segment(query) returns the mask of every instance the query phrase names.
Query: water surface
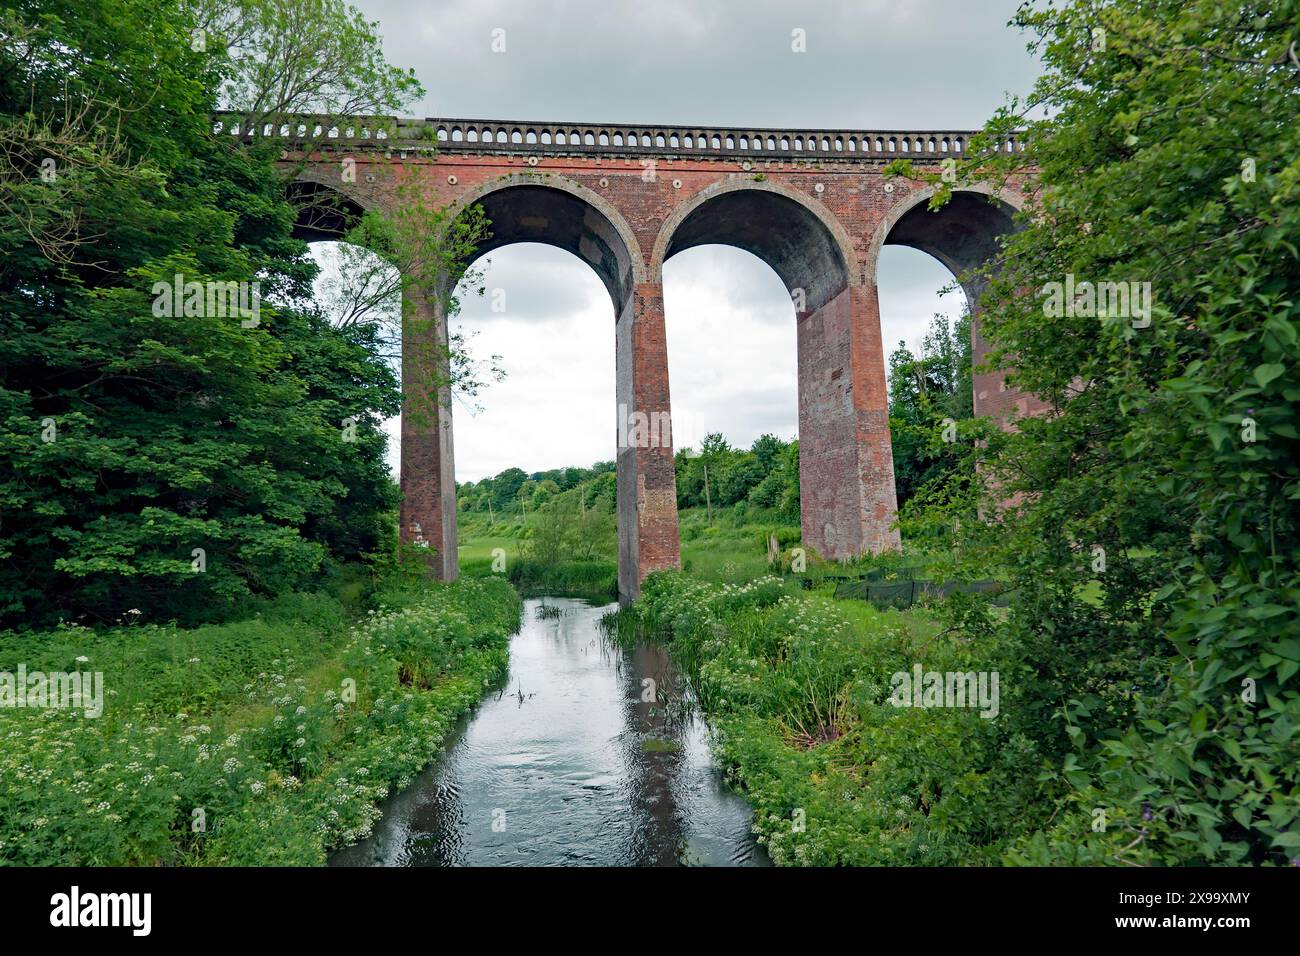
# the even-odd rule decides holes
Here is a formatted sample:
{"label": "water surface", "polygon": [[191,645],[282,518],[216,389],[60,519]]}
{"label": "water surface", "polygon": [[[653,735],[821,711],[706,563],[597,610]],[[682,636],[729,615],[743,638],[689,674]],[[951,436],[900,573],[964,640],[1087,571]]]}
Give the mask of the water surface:
{"label": "water surface", "polygon": [[332,856],[332,865],[436,866],[473,865],[770,865],[750,832],[750,811],[743,799],[729,790],[712,762],[705,723],[665,650],[649,644],[626,650],[608,643],[599,627],[600,618],[611,609],[564,597],[526,600],[521,630],[511,641],[509,675],[448,739],[444,755],[405,791],[387,800],[373,836]]}

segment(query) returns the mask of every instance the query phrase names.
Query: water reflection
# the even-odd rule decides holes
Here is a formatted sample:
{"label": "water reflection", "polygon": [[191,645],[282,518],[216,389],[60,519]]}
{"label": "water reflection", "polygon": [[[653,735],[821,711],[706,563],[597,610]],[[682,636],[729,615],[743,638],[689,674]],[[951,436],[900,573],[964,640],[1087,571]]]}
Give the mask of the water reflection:
{"label": "water reflection", "polygon": [[332,865],[768,865],[767,858],[750,834],[750,810],[741,798],[728,790],[711,762],[706,727],[665,651],[647,644],[627,651],[607,644],[598,623],[607,609],[571,599],[547,598],[526,601],[522,631],[512,639],[510,672],[500,688],[460,725],[442,758],[405,791],[389,800],[371,838],[333,855]]}

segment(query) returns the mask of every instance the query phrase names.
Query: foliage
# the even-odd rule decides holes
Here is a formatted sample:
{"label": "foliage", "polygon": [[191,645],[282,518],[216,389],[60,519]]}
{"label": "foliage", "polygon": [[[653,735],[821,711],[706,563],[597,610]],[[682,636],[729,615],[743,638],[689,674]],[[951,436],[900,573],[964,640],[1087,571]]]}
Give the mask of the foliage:
{"label": "foliage", "polygon": [[359,10],[343,0],[188,0],[183,6],[192,15],[195,28],[205,31],[202,42],[227,49],[221,107],[242,112],[258,121],[288,113],[314,113],[345,117],[396,114],[424,95],[414,70],[396,68],[385,61],[376,22],[366,20]]}
{"label": "foliage", "polygon": [[944,483],[959,466],[960,456],[953,448],[954,442],[944,440],[944,429],[973,416],[973,400],[971,372],[971,323],[969,313],[951,324],[944,314],[935,314],[923,342],[919,358],[902,341],[889,358],[889,423],[897,500],[901,510],[919,492]]}
{"label": "foliage", "polygon": [[1043,811],[1034,809],[1041,789],[1032,772],[1038,758],[1033,742],[1005,721],[983,719],[975,709],[898,707],[889,702],[892,674],[920,665],[939,672],[997,670],[1003,646],[991,630],[978,645],[958,638],[952,627],[937,635],[925,619],[789,593],[779,578],[761,577],[739,585],[705,583],[674,572],[659,572],[647,579],[641,599],[618,621],[623,633],[660,635],[671,640],[672,655],[686,667],[715,732],[715,751],[755,809],[754,826],[775,862],[786,865],[949,865],[991,863],[1032,820],[1046,819]]}
{"label": "foliage", "polygon": [[590,560],[595,558],[612,556],[616,550],[614,514],[600,508],[584,508],[575,492],[570,492],[547,502],[539,510],[526,549],[527,556],[539,562],[553,564],[565,560]]}
{"label": "foliage", "polygon": [[504,516],[511,513],[521,513],[530,507],[535,510],[562,492],[576,491],[576,506],[582,509],[597,509],[613,513],[615,497],[613,461],[596,463],[589,468],[572,467],[529,473],[518,467],[507,468],[496,476],[457,485],[458,505],[464,511]]}
{"label": "foliage", "polygon": [[[311,306],[312,262],[290,234],[295,215],[270,153],[213,138],[209,116],[229,60],[221,44],[195,44],[197,8],[177,2],[51,0],[11,4],[0,17],[0,209],[0,323],[6,350],[0,362],[0,509],[0,623],[39,628],[62,618],[107,623],[134,609],[148,619],[212,620],[228,614],[251,594],[273,594],[307,585],[337,560],[352,560],[390,546],[396,490],[386,472],[381,421],[399,411],[398,379],[382,360],[382,338],[369,326],[335,328]],[[261,305],[253,319],[200,308],[197,316],[158,306],[179,275],[182,282],[257,284]],[[318,24],[341,44],[373,42],[342,23]]]}
{"label": "foliage", "polygon": [[[1047,68],[1030,101],[1003,109],[948,183],[936,177],[936,204],[975,177],[999,185],[1033,171],[1030,212],[1007,241],[983,308],[993,365],[1015,365],[1010,383],[1047,399],[1054,410],[989,440],[982,467],[1000,496],[1019,495],[999,525],[972,531],[971,551],[1006,564],[1022,598],[1008,622],[1021,669],[1034,683],[1015,719],[1049,756],[1042,774],[1059,801],[1052,824],[1026,837],[1009,857],[1018,862],[1165,864],[1283,863],[1300,856],[1300,644],[1296,640],[1300,585],[1300,438],[1293,413],[1300,394],[1300,128],[1276,118],[1296,115],[1300,103],[1299,4],[1170,0],[1077,1],[1022,9],[1016,21],[1030,31]],[[1150,283],[1152,308],[1053,308],[1051,283]],[[1025,125],[1025,152],[985,151],[993,139]]]}
{"label": "foliage", "polygon": [[[702,439],[699,451],[687,448],[678,450],[675,456],[678,508],[703,507],[723,508],[743,503],[756,507],[778,509],[786,520],[798,521],[799,505],[798,442],[784,442],[772,435],[761,435],[748,451],[732,448],[720,433],[711,433]],[[705,491],[706,473],[708,477],[708,495]]]}
{"label": "foliage", "polygon": [[329,848],[364,838],[379,813],[374,805],[395,787],[403,788],[434,756],[455,719],[506,669],[508,636],[517,627],[520,603],[512,588],[500,580],[417,587],[390,585],[380,594],[381,605],[353,627],[339,602],[320,595],[290,595],[258,604],[258,617],[190,630],[144,624],[96,633],[75,626],[44,634],[0,635],[0,669],[100,671],[107,689],[104,715],[95,720],[67,710],[0,709],[0,768],[7,785],[0,789],[0,863],[27,865],[319,865]]}
{"label": "foliage", "polygon": [[506,578],[524,595],[571,596],[593,599],[612,599],[618,596],[617,564],[608,558],[569,559],[545,563],[527,556],[507,563]]}
{"label": "foliage", "polygon": [[[379,347],[378,352],[399,375],[405,346],[406,359],[419,358],[432,371],[423,384],[428,396],[447,388],[463,399],[473,401],[487,382],[505,379],[497,355],[480,361],[470,353],[468,337],[461,331],[444,334],[460,309],[459,289],[482,295],[482,272],[466,266],[490,231],[482,207],[476,204],[452,217],[450,208],[430,206],[414,181],[398,185],[391,213],[367,209],[336,242],[324,247],[322,275],[313,288],[314,303],[336,328],[369,327]],[[338,211],[341,195],[324,191],[299,197],[299,215],[310,217],[330,209]],[[438,290],[435,312],[429,312],[426,289]]]}

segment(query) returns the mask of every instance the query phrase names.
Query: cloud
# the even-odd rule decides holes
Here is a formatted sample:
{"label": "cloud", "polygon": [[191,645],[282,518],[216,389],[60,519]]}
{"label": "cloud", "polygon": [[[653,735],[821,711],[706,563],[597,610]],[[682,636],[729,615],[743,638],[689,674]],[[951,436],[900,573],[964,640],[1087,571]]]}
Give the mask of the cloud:
{"label": "cloud", "polygon": [[941,313],[954,320],[961,315],[966,306],[966,297],[946,267],[927,254],[908,247],[891,245],[882,247],[878,268],[877,280],[881,319],[882,337],[886,358],[897,346],[900,340],[905,341],[913,353],[917,351],[934,314]]}
{"label": "cloud", "polygon": [[[378,19],[390,62],[415,68],[429,93],[413,110],[417,115],[603,122],[882,128],[963,128],[980,125],[1003,100],[1004,91],[1027,93],[1036,72],[1022,36],[1006,26],[1019,0],[858,0],[795,5],[785,0],[659,0],[655,3],[611,4],[604,0],[538,4],[515,0],[454,0],[433,6],[422,0],[353,0],[370,19]],[[792,30],[804,30],[806,53],[792,51]],[[493,30],[505,30],[505,52],[493,52]]]}
{"label": "cloud", "polygon": [[482,295],[462,288],[458,290],[463,319],[481,323],[510,319],[544,320],[554,317],[566,317],[603,308],[612,315],[612,304],[608,293],[598,280],[593,284],[588,279],[594,275],[588,266],[575,256],[551,247],[533,243],[521,243],[507,248],[511,251],[496,250],[479,260],[474,267],[483,274]]}
{"label": "cloud", "polygon": [[[415,69],[429,94],[409,112],[426,116],[796,128],[913,129],[976,128],[1012,93],[1026,93],[1038,71],[1022,36],[1006,26],[1020,0],[835,0],[798,6],[785,0],[659,0],[655,3],[611,4],[606,0],[568,0],[547,4],[508,0],[352,0],[368,18],[378,20],[389,61]],[[521,244],[492,252],[485,297],[466,297],[457,327],[478,334],[470,341],[477,356],[500,354],[510,378],[481,395],[484,412],[455,407],[457,478],[473,480],[516,465],[530,471],[613,458],[615,439],[613,314],[608,295],[594,273],[574,257],[548,247]],[[798,426],[794,309],[776,274],[748,253],[721,247],[699,247],[672,258],[664,270],[670,380],[677,444],[691,443],[706,431],[722,431],[733,444],[747,445],[765,431],[792,438]],[[913,249],[885,247],[878,277],[885,356],[903,339],[915,349],[934,313],[960,314],[962,295],[935,296],[952,278],[938,262]],[[505,30],[505,52],[492,52],[493,29]],[[806,53],[791,50],[792,30],[806,36]],[[397,442],[393,440],[389,460],[396,473]]]}

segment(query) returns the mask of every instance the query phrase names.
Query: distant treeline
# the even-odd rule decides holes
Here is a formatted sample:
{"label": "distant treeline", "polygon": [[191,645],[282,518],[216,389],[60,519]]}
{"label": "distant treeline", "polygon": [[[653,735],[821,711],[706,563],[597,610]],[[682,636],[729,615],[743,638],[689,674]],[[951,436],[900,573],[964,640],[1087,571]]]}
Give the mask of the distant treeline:
{"label": "distant treeline", "polygon": [[[941,440],[944,421],[968,419],[972,413],[970,328],[968,315],[953,321],[942,315],[934,316],[917,356],[901,341],[890,357],[890,423],[899,507],[926,486],[942,483],[958,464]],[[761,435],[748,449],[731,446],[720,432],[706,435],[696,448],[682,448],[675,456],[678,508],[755,508],[775,510],[781,520],[799,524],[799,440],[785,441],[770,434]],[[568,467],[530,473],[513,466],[490,478],[457,485],[461,510],[502,516],[538,511],[561,496],[577,510],[613,511],[616,498],[615,462],[601,461],[588,468]]]}
{"label": "distant treeline", "polygon": [[[759,437],[749,449],[732,447],[720,433],[707,434],[698,449],[684,448],[675,455],[678,507],[729,508],[740,504],[767,509],[777,509],[797,523],[799,510],[798,441],[786,442],[769,434]],[[615,462],[605,461],[588,468],[569,467],[530,473],[513,466],[490,478],[457,485],[460,509],[502,516],[543,509],[560,501],[581,511],[613,512],[616,499]]]}

